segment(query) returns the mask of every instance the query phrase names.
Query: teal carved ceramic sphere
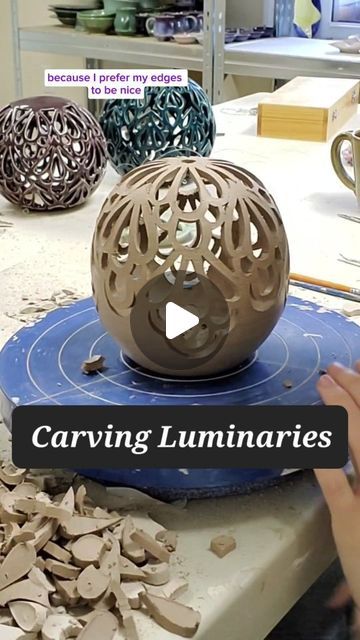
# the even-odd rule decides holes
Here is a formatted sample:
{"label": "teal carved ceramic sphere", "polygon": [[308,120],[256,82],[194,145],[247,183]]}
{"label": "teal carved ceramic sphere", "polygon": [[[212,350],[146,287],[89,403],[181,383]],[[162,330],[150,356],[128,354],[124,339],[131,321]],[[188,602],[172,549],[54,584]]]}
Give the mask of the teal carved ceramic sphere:
{"label": "teal carved ceramic sphere", "polygon": [[146,87],[144,99],[118,99],[106,101],[99,120],[107,141],[108,153],[113,167],[120,173],[125,173],[147,161],[163,157],[186,155],[198,155],[206,157],[210,155],[214,142],[216,130],[214,114],[209,100],[203,89],[194,81],[190,79],[187,87]]}

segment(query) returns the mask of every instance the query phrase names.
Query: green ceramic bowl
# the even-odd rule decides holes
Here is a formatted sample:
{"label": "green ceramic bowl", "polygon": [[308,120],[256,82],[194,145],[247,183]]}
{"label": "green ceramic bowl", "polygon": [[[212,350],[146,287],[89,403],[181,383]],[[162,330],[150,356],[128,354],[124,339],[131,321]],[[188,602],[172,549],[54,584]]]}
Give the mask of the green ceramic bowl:
{"label": "green ceramic bowl", "polygon": [[97,10],[87,10],[79,12],[79,15],[81,15],[81,17],[98,18],[107,18],[111,17],[112,19],[115,15],[115,11],[107,11],[103,9],[99,9]]}
{"label": "green ceramic bowl", "polygon": [[115,14],[110,14],[103,10],[95,10],[91,11],[83,11],[78,13],[77,18],[77,24],[83,27],[88,31],[100,33],[106,33],[113,27],[115,18]]}

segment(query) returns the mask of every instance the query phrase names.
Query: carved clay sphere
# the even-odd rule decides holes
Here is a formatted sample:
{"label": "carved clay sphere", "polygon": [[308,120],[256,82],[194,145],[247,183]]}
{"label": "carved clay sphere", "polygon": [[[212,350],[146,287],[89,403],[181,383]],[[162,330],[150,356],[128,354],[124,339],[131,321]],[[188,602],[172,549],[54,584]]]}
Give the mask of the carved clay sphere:
{"label": "carved clay sphere", "polygon": [[181,374],[173,370],[171,359],[165,368],[151,362],[139,349],[133,338],[130,320],[131,310],[141,289],[150,279],[162,274],[166,279],[170,272],[175,279],[180,269],[206,276],[222,293],[227,303],[230,316],[228,336],[219,352],[202,368],[182,371],[181,375],[208,375],[237,366],[251,356],[272,331],[284,309],[288,289],[289,257],[287,238],[280,214],[274,200],[260,180],[246,170],[226,161],[196,157],[190,158],[165,158],[148,163],[132,171],[120,181],[110,194],[102,207],[93,239],[92,258],[92,279],[94,296],[102,323],[121,346],[125,354],[144,367],[167,374]]}
{"label": "carved clay sphere", "polygon": [[198,154],[202,156],[209,156],[213,147],[216,129],[214,116],[210,102],[205,92],[197,83],[190,79],[187,87],[146,87],[144,99],[124,99],[108,100],[100,117],[100,122],[107,140],[109,156],[113,166],[118,172],[123,174],[147,161],[163,156]]}
{"label": "carved clay sphere", "polygon": [[100,126],[88,110],[72,101],[57,97],[45,96],[26,98],[11,103],[0,110],[0,193],[9,201],[29,210],[46,211],[57,209],[66,209],[82,204],[95,190],[103,177],[106,166],[106,142]]}

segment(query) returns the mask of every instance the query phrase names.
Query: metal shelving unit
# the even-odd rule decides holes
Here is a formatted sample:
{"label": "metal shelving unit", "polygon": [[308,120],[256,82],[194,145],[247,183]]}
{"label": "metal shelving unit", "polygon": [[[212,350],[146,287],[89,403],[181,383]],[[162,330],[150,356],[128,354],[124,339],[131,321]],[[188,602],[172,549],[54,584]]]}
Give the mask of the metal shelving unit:
{"label": "metal shelving unit", "polygon": [[316,39],[310,40],[293,37],[268,39],[225,45],[223,73],[244,76],[274,78],[288,80],[300,75],[313,76],[351,77],[358,78],[360,74],[360,56],[340,53],[329,45],[329,40]]}
{"label": "metal shelving unit", "polygon": [[[224,40],[221,31],[224,27],[224,18],[227,4],[231,0],[216,0],[216,15],[214,19],[218,22],[215,32],[213,84],[213,102],[217,103],[222,101],[223,84],[225,75],[231,75],[245,77],[269,78],[275,80],[289,80],[300,75],[306,76],[360,78],[360,56],[340,53],[330,46],[330,40],[318,38],[308,39],[293,37],[267,38],[220,46]],[[267,16],[269,20],[275,11],[274,3],[271,7],[269,0]]]}
{"label": "metal shelving unit", "polygon": [[[203,87],[210,99],[213,100],[213,67],[214,49],[213,28],[215,12],[215,5],[219,0],[204,0],[204,36],[203,45],[181,45],[171,42],[161,42],[152,37],[132,37],[82,33],[61,25],[38,27],[22,28],[20,24],[18,0],[12,0],[12,18],[16,87],[16,91],[19,98],[23,95],[22,88],[21,51],[67,54],[84,57],[87,68],[96,68],[100,61],[104,60],[133,65],[137,67],[182,68],[203,72]],[[94,99],[91,106],[94,107]]]}
{"label": "metal shelving unit", "polygon": [[[227,74],[288,80],[298,75],[350,77],[359,77],[360,67],[360,57],[338,54],[323,40],[306,40],[299,38],[282,38],[257,40],[224,46],[227,0],[204,0],[204,36],[203,45],[179,45],[173,42],[160,42],[153,37],[136,37],[112,36],[82,33],[60,25],[42,27],[22,28],[19,23],[19,0],[12,0],[13,37],[16,84],[18,98],[22,96],[21,51],[67,54],[83,57],[88,68],[98,68],[103,60],[140,67],[181,68],[202,72],[203,87],[213,104],[221,102],[223,98],[224,78]],[[89,106],[93,111],[96,107],[96,100],[89,100]]]}

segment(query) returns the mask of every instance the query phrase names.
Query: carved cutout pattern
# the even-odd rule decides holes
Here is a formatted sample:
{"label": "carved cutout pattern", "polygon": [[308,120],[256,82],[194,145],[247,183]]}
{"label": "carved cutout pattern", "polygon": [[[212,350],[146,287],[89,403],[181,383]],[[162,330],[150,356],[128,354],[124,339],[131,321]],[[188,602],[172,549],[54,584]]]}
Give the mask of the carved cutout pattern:
{"label": "carved cutout pattern", "polygon": [[226,343],[215,357],[195,371],[191,369],[183,375],[208,375],[235,366],[249,358],[274,328],[284,308],[288,289],[289,257],[286,233],[275,202],[262,183],[249,172],[226,161],[196,157],[188,158],[160,159],[133,170],[118,183],[103,205],[94,234],[92,250],[92,284],[95,301],[103,324],[112,336],[116,338],[127,355],[143,366],[169,374],[175,374],[171,358],[166,367],[159,367],[140,352],[133,338],[131,327],[131,312],[140,291],[151,279],[160,276],[174,287],[174,300],[185,286],[199,287],[196,300],[203,300],[203,286],[197,275],[206,276],[222,293],[226,301],[230,320]]}
{"label": "carved cutout pattern", "polygon": [[[187,272],[192,279],[195,272],[208,277],[223,291],[228,301],[240,300],[247,295],[254,310],[264,311],[272,306],[287,282],[289,263],[287,239],[279,212],[274,201],[261,182],[248,172],[228,162],[198,158],[157,160],[129,173],[115,188],[104,204],[97,225],[93,246],[94,268],[101,272],[108,304],[119,314],[132,305],[137,292],[149,279],[163,273],[172,274],[175,280],[177,271]],[[180,223],[185,224],[186,231],[184,243]]]}
{"label": "carved cutout pattern", "polygon": [[76,103],[59,98],[46,96],[25,99],[12,103],[0,110],[0,192],[6,199],[15,204],[31,210],[46,211],[56,209],[65,209],[81,204],[95,191],[103,176],[106,166],[106,142],[100,126],[90,112]]}
{"label": "carved cutout pattern", "polygon": [[204,91],[196,82],[190,80],[187,87],[146,87],[144,99],[110,100],[106,102],[100,121],[107,140],[109,156],[114,167],[119,173],[125,173],[147,161],[151,161],[160,157],[198,154],[202,156],[210,156],[215,137],[215,120],[211,105]]}

